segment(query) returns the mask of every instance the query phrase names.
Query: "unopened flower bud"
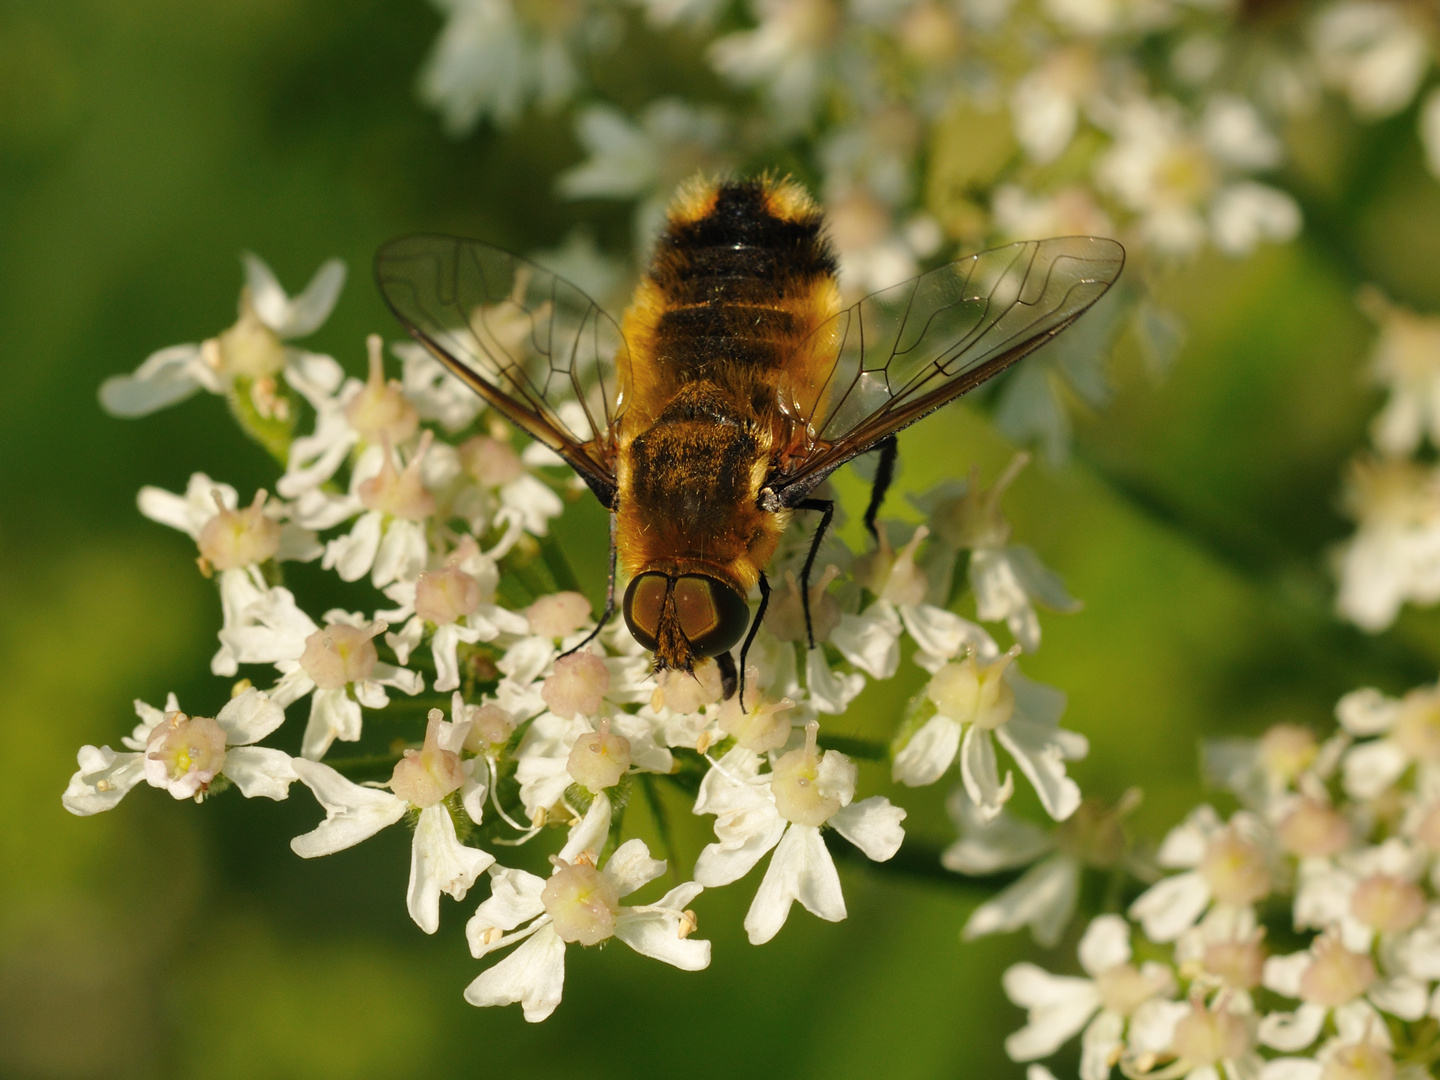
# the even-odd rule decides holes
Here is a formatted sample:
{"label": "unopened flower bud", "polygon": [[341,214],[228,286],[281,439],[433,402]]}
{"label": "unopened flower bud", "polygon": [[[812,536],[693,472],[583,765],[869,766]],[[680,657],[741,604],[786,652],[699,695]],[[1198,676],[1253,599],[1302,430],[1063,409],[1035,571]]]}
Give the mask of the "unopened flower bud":
{"label": "unopened flower bud", "polygon": [[601,658],[586,650],[556,659],[552,674],[545,679],[541,689],[541,697],[552,712],[566,720],[578,715],[593,716],[598,715],[604,695],[609,689],[610,679],[607,667]]}
{"label": "unopened flower bud", "polygon": [[722,679],[718,664],[713,659],[703,658],[695,663],[691,672],[671,669],[656,673],[657,687],[652,696],[652,706],[656,709],[666,708],[677,713],[690,714],[699,712],[702,708],[720,701],[723,693]]}
{"label": "unopened flower bud", "polygon": [[378,621],[367,627],[355,627],[344,624],[331,624],[309,635],[299,662],[306,674],[322,689],[338,689],[350,683],[363,681],[369,678],[379,657],[372,640],[388,628],[387,624]]}
{"label": "unopened flower bud", "polygon": [[367,337],[369,360],[369,374],[365,387],[346,405],[346,419],[367,444],[378,444],[387,439],[392,446],[403,443],[419,429],[419,419],[415,408],[404,396],[399,381],[385,381],[383,369],[383,343],[378,334]]}
{"label": "unopened flower bud", "polygon": [[514,717],[506,710],[494,703],[487,703],[470,712],[471,727],[467,732],[464,746],[466,750],[478,754],[486,753],[491,747],[505,744],[509,739],[516,725]]}
{"label": "unopened flower bud", "polygon": [[998,728],[1009,720],[1014,711],[1014,694],[1003,673],[1019,652],[1018,645],[992,663],[983,666],[977,663],[973,648],[968,648],[964,660],[949,662],[934,674],[925,692],[940,713],[959,723],[970,723],[987,730]]}
{"label": "unopened flower bud", "polygon": [[508,442],[482,435],[473,437],[460,445],[458,451],[462,466],[481,486],[497,488],[518,478],[524,473],[524,467],[520,457]]}
{"label": "unopened flower bud", "polygon": [[395,795],[417,807],[423,808],[440,803],[447,795],[463,786],[464,772],[459,754],[439,747],[439,737],[443,714],[438,708],[429,711],[425,741],[421,750],[407,749],[393,771],[389,786]]}
{"label": "unopened flower bud", "polygon": [[179,711],[168,713],[163,721],[155,726],[148,736],[144,766],[147,780],[152,786],[168,788],[176,798],[189,798],[206,787],[223,768],[226,755],[226,735],[215,719],[204,717],[189,717]]}
{"label": "unopened flower bud", "polygon": [[858,769],[845,755],[832,750],[817,756],[816,748],[818,724],[813,721],[806,726],[806,743],[804,747],[789,752],[779,758],[772,767],[771,789],[777,810],[782,817],[796,824],[820,827],[853,798]]}
{"label": "unopened flower bud", "polygon": [[474,577],[452,565],[440,570],[424,572],[417,578],[414,611],[421,619],[439,625],[447,625],[473,613],[482,599],[480,584]]}
{"label": "unopened flower bud", "polygon": [[1222,1061],[1234,1061],[1246,1053],[1251,1047],[1251,1037],[1245,1020],[1241,1017],[1223,1010],[1212,1011],[1197,1002],[1190,1014],[1181,1018],[1175,1026],[1172,1047],[1177,1058],[1197,1066],[1213,1065]]}
{"label": "unopened flower bud", "polygon": [[357,493],[362,504],[368,509],[411,521],[422,521],[436,511],[436,498],[425,488],[421,474],[422,460],[431,443],[431,433],[427,430],[422,436],[415,452],[403,471],[396,472],[390,448],[391,444],[388,435],[382,439],[385,451],[380,472],[359,484]]}
{"label": "unopened flower bud", "polygon": [[1420,922],[1426,911],[1426,900],[1423,892],[1416,884],[1397,877],[1385,875],[1374,875],[1359,882],[1351,898],[1351,911],[1356,919],[1375,930],[1383,932],[1401,932],[1412,928]]}
{"label": "unopened flower bud", "polygon": [[1271,878],[1264,853],[1258,845],[1239,835],[1234,829],[1227,829],[1211,839],[1199,865],[1199,870],[1215,898],[1222,903],[1237,906],[1252,904],[1268,895],[1271,889]]}
{"label": "unopened flower bud", "polygon": [[1377,970],[1369,955],[1351,952],[1333,936],[1321,936],[1313,945],[1314,958],[1302,974],[1300,982],[1300,999],[1332,1009],[1344,1005],[1367,991],[1377,978]]}
{"label": "unopened flower bud", "polygon": [[232,510],[225,506],[217,492],[215,496],[218,512],[204,524],[197,539],[198,547],[205,564],[221,571],[265,562],[274,557],[280,546],[281,527],[279,523],[264,513],[266,491],[260,490],[250,506],[240,510]]}
{"label": "unopened flower bud", "polygon": [[530,625],[531,633],[544,638],[563,639],[582,627],[591,620],[591,604],[582,594],[572,591],[563,591],[539,597],[525,612]]}
{"label": "unopened flower bud", "polygon": [[1393,1080],[1397,1070],[1394,1059],[1388,1050],[1369,1042],[1337,1046],[1330,1054],[1319,1076],[1319,1080]]}
{"label": "unopened flower bud", "polygon": [[611,937],[620,908],[618,894],[612,882],[588,862],[578,860],[572,865],[557,857],[551,857],[556,869],[541,891],[541,900],[557,934],[563,942],[594,945]]}
{"label": "unopened flower bud", "polygon": [[1287,723],[1271,726],[1260,738],[1258,748],[1259,763],[1269,776],[1286,783],[1292,782],[1315,762],[1319,747],[1313,732],[1303,726]]}
{"label": "unopened flower bud", "polygon": [[1333,856],[1344,850],[1351,841],[1351,829],[1348,821],[1330,805],[1312,798],[1305,798],[1282,820],[1277,830],[1277,836],[1284,850],[1301,858]]}
{"label": "unopened flower bud", "polygon": [[277,375],[284,370],[286,362],[284,346],[273,330],[263,322],[253,308],[249,286],[242,289],[237,322],[214,339],[215,363],[222,372],[231,376],[258,380]]}
{"label": "unopened flower bud", "polygon": [[[721,707],[718,724],[723,733],[734,737],[739,746],[757,753],[763,753],[783,747],[789,739],[792,727],[788,712],[794,708],[794,702],[787,698],[772,702],[753,689],[747,689],[747,708],[742,711],[738,693],[725,701]],[[748,667],[746,675],[751,688],[758,677],[758,669]]]}
{"label": "unopened flower bud", "polygon": [[576,782],[593,793],[597,793],[618,783],[631,765],[631,748],[629,740],[622,736],[611,732],[609,718],[601,719],[597,732],[580,735],[573,745],[567,761],[567,771]]}

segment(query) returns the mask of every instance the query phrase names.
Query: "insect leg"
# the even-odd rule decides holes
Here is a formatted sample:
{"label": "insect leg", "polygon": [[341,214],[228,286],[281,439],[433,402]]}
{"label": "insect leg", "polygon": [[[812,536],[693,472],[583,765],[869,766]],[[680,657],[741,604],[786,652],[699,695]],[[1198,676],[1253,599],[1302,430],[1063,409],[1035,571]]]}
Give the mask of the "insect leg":
{"label": "insect leg", "polygon": [[587,646],[596,639],[613,615],[615,608],[615,589],[617,562],[616,533],[616,513],[612,510],[610,516],[609,562],[606,601],[604,610],[600,617],[594,630],[575,646],[561,655],[567,657]]}
{"label": "insect leg", "polygon": [[878,535],[875,521],[889,487],[893,479],[895,463],[898,455],[898,438],[892,434],[879,442],[872,448],[878,451],[880,456],[876,467],[870,500],[864,516],[864,524],[868,532],[878,541]]}
{"label": "insect leg", "polygon": [[722,685],[722,699],[727,700],[736,693],[737,685],[737,676],[736,665],[733,655],[728,651],[720,654],[715,658],[719,669]]}
{"label": "insect leg", "polygon": [[739,690],[741,711],[744,711],[745,665],[748,652],[766,613],[771,592],[767,577],[762,569],[759,576],[760,602],[755,616],[742,646],[740,657]]}
{"label": "insect leg", "polygon": [[810,574],[822,540],[833,518],[835,507],[834,500],[806,499],[796,505],[796,509],[818,510],[822,512],[822,518],[814,534],[811,545],[800,574],[800,588],[809,648],[815,648],[809,602]]}

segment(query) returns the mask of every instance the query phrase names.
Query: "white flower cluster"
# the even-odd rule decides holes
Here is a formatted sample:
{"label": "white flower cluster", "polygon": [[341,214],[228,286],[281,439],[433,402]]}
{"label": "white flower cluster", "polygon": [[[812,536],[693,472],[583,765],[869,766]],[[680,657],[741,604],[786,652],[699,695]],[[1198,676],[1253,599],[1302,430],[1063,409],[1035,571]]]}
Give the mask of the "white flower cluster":
{"label": "white flower cluster", "polygon": [[[214,718],[136,702],[140,723],[118,750],[85,745],[62,802],[78,816],[112,809],[141,781],[195,803],[235,786],[243,796],[285,799],[297,780],[314,794],[325,819],[290,845],[305,859],[344,850],[403,820],[414,833],[406,907],[422,931],[438,930],[442,893],[462,901],[483,877],[490,888],[466,927],[475,958],[517,946],[473,981],[465,996],[476,1005],[521,1003],[527,1021],[543,1020],[561,1001],[565,947],[619,939],[639,952],[690,971],[711,959],[691,905],[703,890],[735,883],[770,855],[743,925],[756,945],[778,934],[795,902],[827,921],[847,916],[829,834],[877,861],[890,860],[902,844],[904,811],[879,794],[860,799],[860,758],[885,759],[886,746],[852,738],[830,748],[820,718],[843,713],[870,680],[895,676],[905,649],[932,677],[905,717],[896,718],[893,779],[910,786],[934,783],[959,759],[959,798],[983,821],[997,821],[1016,786],[996,750],[1006,753],[1057,821],[1071,817],[1082,801],[1065,765],[1086,753],[1085,738],[1058,727],[1064,695],[1021,676],[1017,657],[1041,640],[1035,605],[1077,606],[1033,552],[1012,543],[998,501],[1024,456],[994,486],[952,482],[917,500],[929,522],[910,531],[889,522],[875,550],[857,557],[832,537],[809,598],[817,647],[810,648],[797,577],[807,540],[793,529],[774,571],[784,580],[748,655],[745,698],[724,697],[717,663],[659,677],[620,619],[599,630],[548,528],[580,486],[542,447],[515,448],[508,430],[421,349],[396,345],[404,378],[387,380],[381,339],[370,337],[367,379],[348,378],[334,358],[285,347],[283,338],[315,329],[332,308],[344,270],[328,265],[294,302],[253,256],[237,325],[202,345],[163,350],[100,392],[112,412],[143,415],[201,389],[227,395],[242,427],[274,452],[284,471],[247,504],[233,488],[196,472],[183,496],[147,486],[138,496],[141,512],[196,539],[200,572],[216,578],[223,618],[212,674],[239,681]],[[696,814],[713,816],[715,836],[685,881],[647,902],[621,903],[668,872],[640,837],[624,837],[624,808],[636,789],[654,801],[657,784],[683,793]],[[313,561],[358,591],[356,607],[312,615],[280,578],[284,561]],[[498,863],[496,856],[560,827],[569,831],[546,876]],[[986,630],[949,610],[962,553],[980,620],[1007,626],[1017,645],[1004,652]],[[272,736],[292,749],[256,746]]]}
{"label": "white flower cluster", "polygon": [[1340,583],[1336,606],[1340,615],[1368,631],[1377,632],[1391,626],[1404,603],[1426,606],[1440,602],[1440,471],[1427,456],[1427,447],[1440,446],[1440,317],[1415,313],[1386,300],[1376,289],[1362,289],[1359,305],[1380,327],[1370,369],[1371,380],[1387,392],[1387,401],[1370,427],[1374,450],[1362,453],[1351,462],[1344,480],[1343,508],[1357,522],[1357,533],[1334,552],[1335,570]]}
{"label": "white flower cluster", "polygon": [[[1000,385],[996,416],[1003,433],[1019,443],[1039,442],[1058,461],[1068,451],[1070,394],[1095,407],[1111,395],[1102,361],[1116,335],[1129,331],[1157,369],[1168,365],[1182,340],[1178,319],[1145,295],[1154,273],[1210,248],[1237,257],[1298,235],[1302,216],[1298,201],[1281,186],[1286,123],[1313,111],[1326,85],[1349,97],[1361,119],[1387,115],[1410,105],[1432,65],[1432,23],[1419,7],[1399,0],[1342,0],[1314,11],[1303,5],[1267,13],[1267,34],[1257,34],[1241,3],[1195,0],[744,0],[444,0],[447,22],[421,76],[422,94],[457,135],[486,117],[510,124],[528,102],[568,110],[585,159],[554,179],[560,197],[617,199],[634,207],[633,257],[648,251],[671,191],[695,171],[754,169],[756,162],[784,162],[814,178],[840,259],[842,291],[850,300],[894,285],[963,250],[1056,235],[1098,234],[1123,240],[1135,271],[1083,325]],[[643,50],[687,50],[732,92],[718,101],[712,87],[694,99],[671,87],[622,106],[579,72]],[[1426,97],[1421,123],[1434,168],[1440,172],[1440,90]]]}
{"label": "white flower cluster", "polygon": [[[1306,728],[1282,723],[1257,740],[1227,740],[1207,747],[1207,771],[1241,803],[1227,820],[1208,805],[1199,807],[1166,837],[1155,858],[1168,873],[1130,903],[1126,917],[1111,913],[1094,918],[1078,944],[1081,975],[1054,975],[1026,962],[1008,969],[1003,982],[1008,996],[1028,1011],[1028,1022],[1005,1043],[1017,1062],[1047,1058],[1078,1033],[1081,1080],[1106,1080],[1117,1065],[1124,1076],[1225,1080],[1421,1080],[1440,1059],[1440,714],[1440,688],[1427,685],[1395,701],[1370,688],[1349,694],[1336,706],[1341,728],[1323,743]],[[1050,1075],[1043,1066],[1032,1066],[1031,1078]]]}

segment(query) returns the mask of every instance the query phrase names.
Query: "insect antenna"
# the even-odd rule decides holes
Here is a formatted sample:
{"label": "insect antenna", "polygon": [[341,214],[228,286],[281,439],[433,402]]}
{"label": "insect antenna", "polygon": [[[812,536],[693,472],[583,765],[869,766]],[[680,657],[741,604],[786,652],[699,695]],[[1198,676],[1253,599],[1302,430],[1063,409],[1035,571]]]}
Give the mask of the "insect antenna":
{"label": "insect antenna", "polygon": [[606,601],[604,609],[594,630],[575,646],[561,654],[561,658],[567,657],[587,646],[596,639],[612,617],[615,610],[615,588],[617,561],[616,530],[616,512],[612,509],[610,515],[608,575]]}
{"label": "insect antenna", "polygon": [[741,649],[739,665],[739,704],[743,713],[745,707],[744,702],[746,660],[752,643],[763,621],[769,601],[771,591],[767,576],[762,569],[759,575],[758,583],[760,592],[760,602]]}

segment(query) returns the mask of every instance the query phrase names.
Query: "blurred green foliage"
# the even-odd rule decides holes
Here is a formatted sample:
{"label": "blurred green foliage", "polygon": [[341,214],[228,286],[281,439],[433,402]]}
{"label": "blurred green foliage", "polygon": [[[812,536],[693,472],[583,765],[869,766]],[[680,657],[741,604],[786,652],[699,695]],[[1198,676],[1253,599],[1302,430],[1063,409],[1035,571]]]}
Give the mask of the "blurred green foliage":
{"label": "blurred green foliage", "polygon": [[[526,1026],[516,1009],[475,1011],[459,995],[477,969],[463,945],[465,906],[447,903],[442,932],[427,939],[405,917],[406,838],[397,831],[315,864],[295,859],[286,842],[320,815],[305,791],[281,805],[222,798],[196,808],[142,788],[113,813],[82,821],[63,812],[59,798],[81,742],[112,743],[132,726],[131,699],[219,702],[226,688],[207,673],[220,611],[185,538],[140,519],[133,496],[143,482],[179,490],[195,468],[250,490],[273,481],[263,452],[243,441],[212,397],[130,423],[101,414],[94,388],[160,346],[206,337],[231,322],[243,248],[258,251],[294,289],[330,254],[347,258],[353,277],[331,322],[310,344],[360,371],[366,331],[395,332],[368,280],[369,255],[384,237],[416,228],[457,231],[523,250],[553,245],[579,220],[615,241],[629,229],[621,207],[559,203],[536,183],[581,156],[566,130],[546,118],[452,143],[413,101],[413,77],[439,23],[421,0],[58,0],[0,7],[0,302],[5,382],[0,404],[0,594],[0,709],[9,763],[0,798],[0,1074],[16,1077],[423,1077],[468,1074],[555,1076],[1018,1077],[1000,1042],[1021,1018],[997,990],[1000,970],[1033,947],[1021,937],[961,945],[957,932],[981,893],[964,883],[845,864],[850,920],[837,929],[798,913],[773,944],[751,949],[740,931],[746,886],[700,899],[701,932],[716,942],[713,968],[690,976],[619,950],[572,950],[565,1003],[546,1025]],[[1201,735],[1252,732],[1283,718],[1323,727],[1340,692],[1370,682],[1392,693],[1435,674],[1440,622],[1412,611],[1378,641],[1333,623],[1324,549],[1346,531],[1333,510],[1339,465],[1359,444],[1377,399],[1360,379],[1369,331],[1351,303],[1355,285],[1373,278],[1401,301],[1440,307],[1440,200],[1419,162],[1408,115],[1366,130],[1324,116],[1295,134],[1296,186],[1308,198],[1306,238],[1240,264],[1207,258],[1159,286],[1188,324],[1188,344],[1163,382],[1122,346],[1117,399],[1105,413],[1081,420],[1075,462],[1061,471],[1028,470],[1007,502],[1018,536],[1064,575],[1086,610],[1044,621],[1045,645],[1026,671],[1069,692],[1068,725],[1091,738],[1092,756],[1074,770],[1086,792],[1112,800],[1133,783],[1147,792],[1136,826],[1156,836],[1200,797],[1196,750]],[[958,406],[904,436],[900,485],[889,506],[976,461],[992,477],[1012,454],[973,408]],[[870,689],[835,732],[883,737],[920,680],[912,673]],[[605,558],[597,508],[578,503],[563,525],[579,573],[598,597]],[[913,844],[933,850],[949,839],[941,786],[905,795]],[[610,74],[622,100],[624,80],[682,78],[683,55]],[[677,856],[687,863],[705,841],[701,822],[678,821]],[[851,476],[840,482],[852,511],[864,496]]]}

